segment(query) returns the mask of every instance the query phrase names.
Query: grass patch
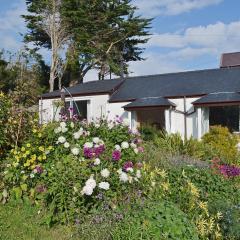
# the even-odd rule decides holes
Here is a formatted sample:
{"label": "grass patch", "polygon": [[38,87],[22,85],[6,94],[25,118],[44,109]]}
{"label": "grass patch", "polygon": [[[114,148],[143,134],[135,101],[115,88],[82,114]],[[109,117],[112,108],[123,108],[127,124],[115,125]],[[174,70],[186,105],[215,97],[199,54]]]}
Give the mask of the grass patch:
{"label": "grass patch", "polygon": [[0,205],[0,240],[51,240],[56,239],[60,240],[71,239],[75,239],[71,236],[72,232],[72,228],[65,226],[60,226],[49,228],[46,225],[42,224],[42,220],[40,215],[38,213],[38,208],[27,204],[8,203],[7,205]]}

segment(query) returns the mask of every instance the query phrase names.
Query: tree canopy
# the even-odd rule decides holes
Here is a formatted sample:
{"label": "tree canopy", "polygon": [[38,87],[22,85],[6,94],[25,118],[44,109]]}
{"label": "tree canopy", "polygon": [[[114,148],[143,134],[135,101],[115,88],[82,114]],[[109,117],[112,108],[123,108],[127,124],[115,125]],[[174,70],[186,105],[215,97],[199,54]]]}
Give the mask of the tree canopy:
{"label": "tree canopy", "polygon": [[70,81],[77,79],[82,81],[87,72],[92,69],[97,69],[99,73],[99,79],[103,79],[105,75],[110,72],[120,76],[129,73],[128,64],[131,61],[135,61],[144,60],[141,56],[144,50],[143,46],[148,40],[151,19],[146,19],[136,15],[137,8],[133,6],[131,0],[45,0],[41,1],[35,0],[26,0],[27,8],[29,13],[23,16],[27,24],[28,32],[25,36],[25,42],[34,42],[37,48],[44,47],[52,50],[52,44],[51,39],[41,25],[41,21],[43,20],[42,13],[51,11],[52,3],[56,2],[60,4],[59,15],[62,25],[67,26],[67,32],[71,35],[70,43],[67,48],[66,55],[66,59],[65,78],[67,75]]}

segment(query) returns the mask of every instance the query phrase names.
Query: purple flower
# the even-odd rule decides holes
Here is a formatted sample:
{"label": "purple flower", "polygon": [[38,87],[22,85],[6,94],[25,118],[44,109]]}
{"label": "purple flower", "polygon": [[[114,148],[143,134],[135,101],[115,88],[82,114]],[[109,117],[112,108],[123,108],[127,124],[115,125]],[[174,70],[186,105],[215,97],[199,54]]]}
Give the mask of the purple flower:
{"label": "purple flower", "polygon": [[235,177],[240,176],[240,168],[236,166],[226,165],[220,165],[219,168],[221,174],[228,178],[233,177]]}
{"label": "purple flower", "polygon": [[47,188],[43,185],[40,185],[36,186],[36,192],[41,193],[48,191],[47,190]]}
{"label": "purple flower", "polygon": [[127,172],[129,168],[133,168],[133,163],[130,161],[126,162],[125,162],[123,166],[123,170]]}
{"label": "purple flower", "polygon": [[43,172],[43,168],[40,166],[36,166],[35,169],[36,173],[41,174]]}
{"label": "purple flower", "polygon": [[112,154],[112,159],[115,161],[119,161],[121,157],[121,152],[118,150],[114,150]]}
{"label": "purple flower", "polygon": [[91,148],[84,148],[84,156],[87,158],[92,159],[93,158],[95,154],[94,155],[94,150]]}

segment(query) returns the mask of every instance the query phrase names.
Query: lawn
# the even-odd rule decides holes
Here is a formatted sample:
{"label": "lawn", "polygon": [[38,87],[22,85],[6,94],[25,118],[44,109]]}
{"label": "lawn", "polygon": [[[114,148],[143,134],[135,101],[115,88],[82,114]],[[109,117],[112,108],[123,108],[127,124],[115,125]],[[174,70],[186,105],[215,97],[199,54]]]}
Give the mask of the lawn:
{"label": "lawn", "polygon": [[3,240],[51,240],[56,239],[60,240],[73,239],[71,235],[71,228],[64,226],[60,226],[49,228],[43,224],[37,208],[26,204],[18,204],[10,203],[6,205],[0,205],[0,239]]}

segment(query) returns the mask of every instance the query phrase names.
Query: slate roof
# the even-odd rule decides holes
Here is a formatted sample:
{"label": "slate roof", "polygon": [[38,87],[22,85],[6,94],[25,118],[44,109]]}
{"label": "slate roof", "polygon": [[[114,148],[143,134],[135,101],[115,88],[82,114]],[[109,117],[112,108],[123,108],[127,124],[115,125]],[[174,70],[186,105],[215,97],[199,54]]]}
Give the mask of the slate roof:
{"label": "slate roof", "polygon": [[205,70],[194,71],[175,73],[145,76],[126,78],[126,79],[118,90],[110,97],[110,102],[117,102],[132,101],[136,99],[150,97],[156,97],[160,96],[165,97],[181,97],[200,96],[216,92],[236,92],[240,91],[240,66],[235,68],[224,68]]}
{"label": "slate roof", "polygon": [[212,93],[202,97],[194,102],[192,103],[195,105],[209,104],[218,103],[229,103],[240,102],[240,95],[239,93],[229,92],[222,92],[220,93]]}
{"label": "slate roof", "polygon": [[[222,92],[240,92],[240,67],[236,67],[234,68],[224,68],[204,70],[193,71],[174,73],[154,75],[133,77],[122,79],[107,80],[99,81],[94,81],[76,85],[68,88],[72,96],[78,96],[103,94],[107,93],[111,95],[110,102],[126,102],[133,101],[137,99],[157,97],[162,96],[160,97],[169,98],[203,96],[211,93]],[[43,94],[41,98],[53,98],[60,97],[60,91],[54,91],[54,92]],[[68,96],[67,91],[66,94]]]}
{"label": "slate roof", "polygon": [[175,104],[168,100],[162,97],[158,97],[154,98],[146,98],[138,99],[134,101],[133,102],[128,104],[123,107],[125,109],[135,108],[144,107],[162,107],[166,106],[167,107],[172,106],[176,106]]}
{"label": "slate roof", "polygon": [[[121,84],[123,81],[119,79],[115,79],[113,80],[93,81],[88,82],[80,84],[78,84],[72,87],[67,88],[68,91],[65,92],[65,96],[69,96],[68,90],[70,92],[72,96],[92,95],[100,94],[104,94],[108,93],[110,94],[114,92]],[[45,98],[56,98],[61,96],[60,90],[59,90],[44,94],[40,97]]]}

